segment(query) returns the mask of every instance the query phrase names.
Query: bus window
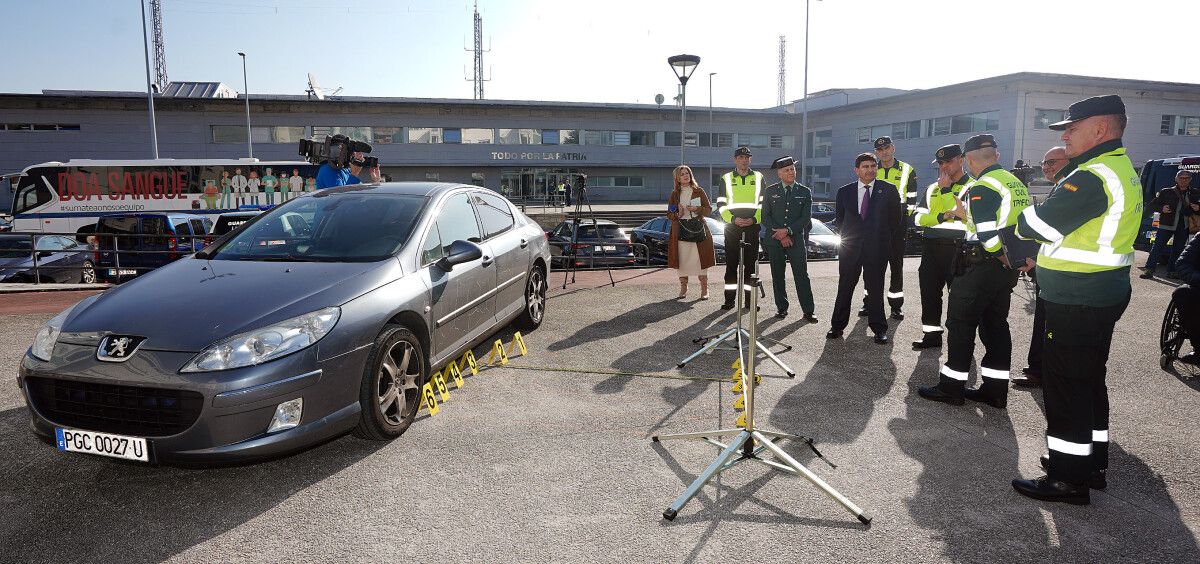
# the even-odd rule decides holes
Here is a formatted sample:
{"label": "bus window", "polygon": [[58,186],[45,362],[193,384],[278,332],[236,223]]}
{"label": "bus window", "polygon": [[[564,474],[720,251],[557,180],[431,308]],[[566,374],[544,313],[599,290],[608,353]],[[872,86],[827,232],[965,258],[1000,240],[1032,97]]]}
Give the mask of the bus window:
{"label": "bus window", "polygon": [[15,215],[38,207],[49,202],[53,199],[53,195],[49,189],[41,182],[41,177],[33,175],[22,177],[22,184],[20,184],[13,202],[13,214]]}

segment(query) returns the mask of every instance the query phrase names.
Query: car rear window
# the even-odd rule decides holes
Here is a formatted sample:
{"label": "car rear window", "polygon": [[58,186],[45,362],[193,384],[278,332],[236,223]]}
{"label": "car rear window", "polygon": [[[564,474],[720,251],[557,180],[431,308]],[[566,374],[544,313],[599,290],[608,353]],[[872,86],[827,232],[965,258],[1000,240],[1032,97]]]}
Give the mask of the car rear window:
{"label": "car rear window", "polygon": [[29,237],[6,237],[0,239],[0,258],[30,258],[32,249]]}
{"label": "car rear window", "polygon": [[407,241],[427,199],[421,196],[344,191],[328,192],[321,196],[300,198],[277,207],[239,232],[215,250],[209,258],[217,260],[246,260],[310,262],[375,262],[391,256]]}
{"label": "car rear window", "polygon": [[595,226],[588,224],[584,224],[580,226],[578,236],[580,238],[596,238],[599,232],[599,238],[606,239],[623,239],[624,235],[621,230],[617,225],[599,225]]}

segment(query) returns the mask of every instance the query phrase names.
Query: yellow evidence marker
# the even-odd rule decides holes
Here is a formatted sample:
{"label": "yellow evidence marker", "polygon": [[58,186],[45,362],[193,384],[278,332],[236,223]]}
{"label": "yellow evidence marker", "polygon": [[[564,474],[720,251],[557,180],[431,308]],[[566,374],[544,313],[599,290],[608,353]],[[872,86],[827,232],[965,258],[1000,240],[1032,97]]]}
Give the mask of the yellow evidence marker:
{"label": "yellow evidence marker", "polygon": [[508,357],[505,351],[502,340],[498,339],[497,338],[488,357],[488,365],[491,366],[495,363],[497,359],[502,366],[508,364]]}
{"label": "yellow evidence marker", "polygon": [[440,397],[442,402],[448,401],[450,396],[449,395],[446,383],[444,378],[442,372],[436,372],[433,377],[433,383]]}
{"label": "yellow evidence marker", "polygon": [[511,357],[515,351],[519,349],[521,357],[527,355],[527,348],[522,335],[519,331],[514,334],[512,343],[509,348],[508,353]]}
{"label": "yellow evidence marker", "polygon": [[734,402],[732,407],[736,410],[741,411],[745,410],[745,399],[744,395],[742,396],[738,396]]}
{"label": "yellow evidence marker", "polygon": [[457,389],[461,389],[463,385],[463,380],[460,369],[455,361],[451,361],[449,365],[446,367],[445,372],[452,376],[452,377]]}
{"label": "yellow evidence marker", "polygon": [[439,409],[433,389],[430,383],[425,383],[421,389],[421,404],[418,408],[428,407],[430,416],[436,415],[438,413]]}
{"label": "yellow evidence marker", "polygon": [[467,350],[459,362],[460,367],[469,367],[472,375],[477,375],[479,371],[477,365],[476,360],[471,350]]}
{"label": "yellow evidence marker", "polygon": [[746,424],[746,417],[744,412],[739,415],[735,425],[740,428],[745,428]]}

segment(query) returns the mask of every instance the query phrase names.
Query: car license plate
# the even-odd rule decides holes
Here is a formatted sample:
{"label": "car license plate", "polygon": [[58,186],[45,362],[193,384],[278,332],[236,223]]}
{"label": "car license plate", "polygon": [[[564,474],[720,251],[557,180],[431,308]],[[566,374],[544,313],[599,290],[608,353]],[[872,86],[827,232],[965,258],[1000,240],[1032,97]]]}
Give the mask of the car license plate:
{"label": "car license plate", "polygon": [[[121,269],[119,272],[121,276],[128,275],[136,275],[138,271],[131,269]],[[116,269],[108,269],[108,276],[118,276],[118,270]]]}
{"label": "car license plate", "polygon": [[71,429],[56,428],[56,442],[58,450],[69,452],[79,452],[145,462],[149,462],[147,443],[147,439]]}
{"label": "car license plate", "polygon": [[616,251],[616,246],[612,245],[605,245],[600,247],[601,251]]}

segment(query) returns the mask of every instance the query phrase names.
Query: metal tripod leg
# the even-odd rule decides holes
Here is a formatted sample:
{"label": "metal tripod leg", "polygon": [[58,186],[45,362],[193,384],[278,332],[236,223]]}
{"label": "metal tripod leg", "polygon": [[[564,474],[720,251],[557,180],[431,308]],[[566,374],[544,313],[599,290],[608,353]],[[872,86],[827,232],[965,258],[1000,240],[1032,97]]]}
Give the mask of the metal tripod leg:
{"label": "metal tripod leg", "polygon": [[668,520],[673,520],[681,508],[696,495],[705,484],[714,476],[719,473],[732,456],[738,453],[744,442],[751,438],[751,433],[743,430],[709,465],[688,487],[663,513],[663,517]]}
{"label": "metal tripod leg", "polygon": [[870,524],[871,518],[866,512],[826,483],[819,477],[786,453],[783,449],[771,442],[769,438],[759,431],[753,431],[749,433],[766,447],[777,457],[837,502],[854,515],[863,524]]}
{"label": "metal tripod leg", "polygon": [[763,352],[765,356],[782,369],[783,369],[789,378],[795,378],[796,373],[772,352],[760,341],[755,340],[755,344],[759,350]]}
{"label": "metal tripod leg", "polygon": [[739,330],[737,327],[733,327],[711,340],[703,347],[677,364],[677,367],[682,367],[702,354],[706,354],[717,348],[720,344],[735,336]]}
{"label": "metal tripod leg", "polygon": [[731,429],[722,429],[710,431],[682,433],[651,436],[651,441],[658,442],[662,440],[681,439],[699,439],[701,440],[713,437],[742,433],[745,429],[737,428]]}

